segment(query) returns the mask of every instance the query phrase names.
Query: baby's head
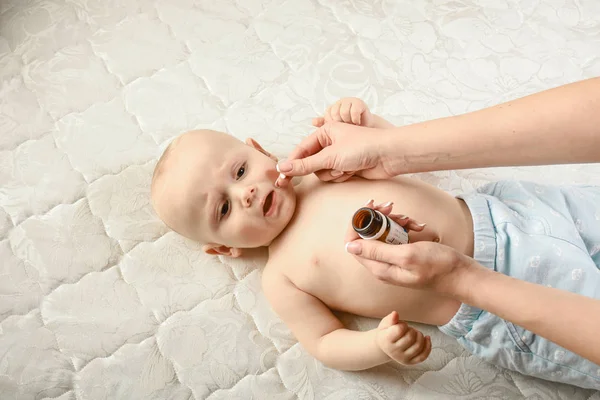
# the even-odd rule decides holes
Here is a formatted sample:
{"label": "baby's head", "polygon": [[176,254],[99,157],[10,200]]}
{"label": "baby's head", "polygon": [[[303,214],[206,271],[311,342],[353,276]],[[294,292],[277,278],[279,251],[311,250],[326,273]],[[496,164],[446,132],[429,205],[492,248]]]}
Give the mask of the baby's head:
{"label": "baby's head", "polygon": [[292,184],[283,189],[274,186],[278,174],[276,170],[276,158],[251,139],[244,143],[225,133],[206,130],[186,132],[174,140],[163,153],[154,171],[151,192],[153,205],[158,215],[170,228],[184,236],[202,243],[209,254],[222,254],[236,257],[241,254],[241,249],[266,246],[281,233],[293,216],[296,200]]}

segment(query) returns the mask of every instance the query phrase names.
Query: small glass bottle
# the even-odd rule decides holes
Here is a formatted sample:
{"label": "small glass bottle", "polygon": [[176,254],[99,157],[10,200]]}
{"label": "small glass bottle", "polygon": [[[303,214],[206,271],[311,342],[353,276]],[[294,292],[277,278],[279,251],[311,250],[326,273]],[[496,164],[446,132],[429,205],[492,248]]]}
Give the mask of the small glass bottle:
{"label": "small glass bottle", "polygon": [[405,229],[385,215],[378,211],[367,207],[364,207],[357,210],[352,219],[352,224],[353,228],[362,239],[373,240],[378,240],[390,244],[407,244],[409,241],[408,233]]}

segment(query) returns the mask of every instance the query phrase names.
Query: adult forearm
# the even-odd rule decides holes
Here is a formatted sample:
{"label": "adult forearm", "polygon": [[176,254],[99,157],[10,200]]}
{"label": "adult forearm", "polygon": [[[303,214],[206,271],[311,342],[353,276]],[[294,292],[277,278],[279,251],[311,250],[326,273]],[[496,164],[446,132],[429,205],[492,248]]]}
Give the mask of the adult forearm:
{"label": "adult forearm", "polygon": [[378,129],[386,129],[395,128],[395,125],[381,117],[381,116],[373,114],[373,123],[372,127]]}
{"label": "adult forearm", "polygon": [[501,166],[581,163],[600,161],[600,78],[594,78],[545,91],[493,107],[470,113],[391,129],[386,134],[386,142],[383,146],[389,154],[391,170],[398,174],[409,172]]}
{"label": "adult forearm", "polygon": [[523,281],[477,266],[466,272],[457,296],[460,301],[485,310],[547,339],[595,363],[600,365],[600,301],[572,293]]}
{"label": "adult forearm", "polygon": [[388,362],[390,359],[380,348],[375,341],[376,330],[366,331],[362,332],[345,329],[338,329],[322,337],[317,347],[317,358],[326,365],[331,368],[350,371],[356,371],[371,368]]}

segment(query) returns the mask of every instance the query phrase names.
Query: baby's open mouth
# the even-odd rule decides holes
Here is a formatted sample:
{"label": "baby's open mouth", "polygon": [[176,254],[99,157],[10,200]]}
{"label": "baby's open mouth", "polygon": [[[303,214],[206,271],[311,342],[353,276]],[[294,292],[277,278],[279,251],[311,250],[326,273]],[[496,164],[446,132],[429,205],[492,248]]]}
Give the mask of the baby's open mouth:
{"label": "baby's open mouth", "polygon": [[267,196],[264,202],[263,207],[263,215],[266,215],[270,209],[273,203],[273,196],[274,192],[272,190]]}

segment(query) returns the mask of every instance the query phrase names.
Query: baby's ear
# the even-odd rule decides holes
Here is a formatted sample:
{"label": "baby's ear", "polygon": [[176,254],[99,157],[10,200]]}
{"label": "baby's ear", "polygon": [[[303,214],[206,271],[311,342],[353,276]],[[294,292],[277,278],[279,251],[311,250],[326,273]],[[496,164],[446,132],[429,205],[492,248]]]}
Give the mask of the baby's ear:
{"label": "baby's ear", "polygon": [[207,244],[203,246],[203,250],[208,254],[213,255],[223,255],[235,258],[239,257],[242,253],[241,249],[215,244]]}
{"label": "baby's ear", "polygon": [[252,138],[248,138],[245,143],[250,146],[264,154],[276,162],[278,161],[277,157],[267,151],[257,142],[253,139]]}

